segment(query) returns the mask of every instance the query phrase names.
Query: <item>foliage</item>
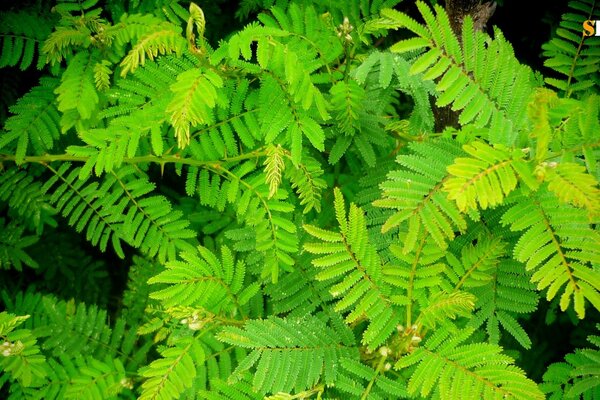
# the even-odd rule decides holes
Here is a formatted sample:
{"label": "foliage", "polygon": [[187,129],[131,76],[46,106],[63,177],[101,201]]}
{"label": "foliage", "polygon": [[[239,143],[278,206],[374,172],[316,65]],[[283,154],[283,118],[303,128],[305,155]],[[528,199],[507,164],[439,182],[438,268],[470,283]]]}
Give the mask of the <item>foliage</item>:
{"label": "foliage", "polygon": [[[2,86],[3,102],[12,102],[0,133],[0,395],[8,399],[307,399],[312,398],[555,399],[598,398],[599,340],[592,327],[600,309],[600,100],[598,72],[598,38],[582,35],[583,21],[600,18],[595,0],[571,1],[554,35],[543,48],[547,69],[540,72],[520,63],[499,27],[492,34],[476,29],[472,17],[465,15],[461,32],[454,32],[447,11],[434,0],[411,8],[398,1],[244,0],[231,12],[247,25],[237,30],[217,12],[221,2],[190,3],[177,0],[55,0],[2,14],[0,66],[40,77],[18,100],[11,85]],[[537,375],[528,359],[540,346],[540,329],[573,331],[574,338],[587,336],[594,348],[578,348]],[[456,114],[459,126],[435,133],[434,106]]]}

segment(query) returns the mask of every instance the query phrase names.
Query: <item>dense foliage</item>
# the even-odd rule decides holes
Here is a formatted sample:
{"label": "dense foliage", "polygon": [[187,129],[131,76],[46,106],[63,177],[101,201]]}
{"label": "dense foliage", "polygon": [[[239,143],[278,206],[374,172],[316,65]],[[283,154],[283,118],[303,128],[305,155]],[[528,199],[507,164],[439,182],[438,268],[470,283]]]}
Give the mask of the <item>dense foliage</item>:
{"label": "dense foliage", "polygon": [[[219,2],[193,3],[175,0],[57,0],[2,13],[0,28],[3,75],[2,99],[11,112],[2,114],[0,138],[0,373],[0,397],[11,399],[291,399],[326,398],[541,399],[600,398],[600,337],[595,326],[600,308],[600,36],[584,36],[582,21],[600,19],[597,0],[571,0],[552,38],[542,47],[545,69],[538,72],[520,62],[501,30],[468,13],[457,23],[438,2],[287,0],[244,0],[237,6],[235,22],[219,14]],[[575,334],[581,347],[544,348],[543,330]],[[457,123],[437,130],[439,109],[454,116]],[[35,79],[27,93],[19,93],[19,80]]]}

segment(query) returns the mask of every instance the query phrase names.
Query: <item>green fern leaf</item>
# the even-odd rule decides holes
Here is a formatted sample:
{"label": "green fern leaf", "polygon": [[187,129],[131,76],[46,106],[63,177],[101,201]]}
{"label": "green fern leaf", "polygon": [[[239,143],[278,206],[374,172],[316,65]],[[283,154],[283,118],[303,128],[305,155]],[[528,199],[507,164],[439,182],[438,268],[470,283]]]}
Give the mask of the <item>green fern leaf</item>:
{"label": "green fern leaf", "polygon": [[279,146],[276,147],[271,145],[267,147],[267,157],[264,162],[265,168],[266,182],[269,186],[269,198],[273,197],[277,191],[282,179],[282,173],[284,168],[283,149]]}
{"label": "green fern leaf", "polygon": [[389,218],[382,227],[383,233],[402,224],[408,224],[410,234],[404,244],[404,252],[408,253],[414,248],[417,238],[423,230],[429,233],[440,247],[447,248],[447,240],[454,238],[454,230],[466,230],[466,221],[454,204],[448,200],[442,189],[444,183],[448,181],[446,169],[461,152],[460,148],[455,144],[448,141],[440,141],[418,144],[409,144],[410,148],[415,154],[398,156],[397,161],[404,168],[389,173],[388,180],[381,184],[382,199],[374,201],[375,206],[399,210]]}
{"label": "green fern leaf", "polygon": [[[240,374],[256,365],[256,371],[253,381],[254,387],[261,393],[290,392],[294,390],[298,392],[313,387],[321,378],[328,385],[334,384],[337,378],[339,361],[341,357],[357,358],[356,348],[343,345],[335,332],[316,317],[307,317],[300,319],[284,319],[271,317],[265,320],[253,320],[246,322],[243,328],[227,327],[217,335],[218,339],[227,343],[254,350],[238,365],[234,375]],[[286,371],[285,375],[280,373]]]}
{"label": "green fern leaf", "polygon": [[527,378],[522,370],[514,365],[513,359],[501,353],[502,347],[484,343],[464,343],[473,332],[469,330],[459,332],[452,335],[448,331],[438,330],[425,344],[399,360],[395,365],[395,369],[403,369],[416,365],[408,384],[408,392],[412,395],[429,396],[434,390],[439,394],[441,399],[452,399],[511,398],[527,400],[544,398],[543,394],[534,382]]}
{"label": "green fern leaf", "polygon": [[14,329],[19,325],[23,323],[31,315],[17,316],[4,311],[0,313],[0,336],[4,342],[0,346],[0,352],[3,356],[0,362],[0,369],[9,375],[12,379],[17,380],[25,387],[33,385],[39,387],[39,381],[44,379],[47,375],[47,371],[45,367],[45,357],[40,353],[40,349],[36,342],[36,338],[30,329]]}
{"label": "green fern leaf", "polygon": [[561,78],[546,77],[545,82],[565,92],[567,98],[574,93],[582,93],[593,88],[598,89],[598,82],[594,75],[598,69],[592,66],[600,62],[598,50],[600,46],[600,41],[598,37],[582,35],[582,25],[585,20],[600,20],[600,11],[594,0],[579,0],[568,3],[569,10],[563,16],[553,38],[542,46],[545,66],[558,73]]}
{"label": "green fern leaf", "polygon": [[166,110],[170,115],[170,121],[174,128],[179,147],[184,148],[190,143],[190,127],[201,124],[209,124],[213,122],[212,109],[216,106],[217,94],[216,88],[223,87],[223,82],[220,76],[210,70],[192,69],[179,75],[176,83],[171,86],[171,90],[175,95],[173,99]]}
{"label": "green fern leaf", "polygon": [[170,347],[162,348],[160,352],[161,357],[139,371],[140,375],[146,379],[142,385],[142,390],[139,400],[158,399],[175,399],[179,398],[183,391],[191,386],[193,381],[196,376],[197,366],[202,364],[206,358],[202,346],[192,337],[185,337],[177,340]]}
{"label": "green fern leaf", "polygon": [[385,357],[383,357],[383,363],[379,363],[377,371],[357,360],[345,358],[341,360],[342,373],[336,383],[336,388],[346,394],[353,396],[352,398],[373,398],[377,399],[394,398],[408,398],[409,396],[404,382],[392,376],[386,376],[385,372],[391,369],[391,363],[385,361]]}
{"label": "green fern leaf", "polygon": [[516,188],[519,178],[529,185],[535,185],[533,175],[528,166],[522,159],[523,154],[515,153],[502,146],[493,147],[481,142],[473,142],[472,144],[464,145],[462,149],[473,158],[460,157],[456,159],[454,163],[447,168],[451,176],[444,184],[444,189],[448,194],[448,199],[456,201],[458,208],[463,212],[470,209],[475,209],[478,205],[483,209],[501,204],[506,196]]}
{"label": "green fern leaf", "polygon": [[120,65],[122,67],[121,76],[125,77],[128,73],[133,72],[139,67],[145,65],[146,59],[152,60],[159,55],[164,55],[174,53],[180,57],[186,45],[186,41],[181,35],[180,29],[171,23],[164,23],[155,27],[147,33],[139,38],[128,54],[122,61]]}
{"label": "green fern leaf", "polygon": [[244,313],[243,307],[259,290],[259,285],[255,282],[244,287],[245,265],[241,260],[234,263],[233,256],[227,247],[222,247],[222,261],[218,260],[213,253],[203,247],[198,247],[198,252],[181,252],[182,261],[172,261],[166,264],[166,270],[148,280],[148,284],[167,284],[166,288],[155,291],[150,294],[151,298],[160,300],[165,307],[184,306],[203,308],[215,313],[222,312],[229,314],[234,313]]}
{"label": "green fern leaf", "polygon": [[556,194],[561,201],[586,209],[592,216],[597,215],[600,211],[600,190],[598,181],[593,176],[586,173],[584,166],[574,163],[560,163],[554,168],[549,168],[544,178],[548,183],[548,189]]}
{"label": "green fern leaf", "polygon": [[38,58],[37,65],[39,69],[44,62],[39,58],[43,41],[50,33],[51,26],[46,18],[34,12],[22,11],[17,13],[9,12],[3,12],[0,21],[0,45],[2,50],[0,57],[0,68],[18,66],[22,70],[29,68],[33,63],[37,55]]}
{"label": "green fern leaf", "polygon": [[24,265],[34,268],[39,268],[38,263],[24,250],[28,247],[37,242],[39,238],[35,236],[23,236],[25,226],[20,226],[14,221],[6,225],[4,218],[0,218],[0,226],[2,233],[0,236],[0,269],[10,269],[11,266],[18,271],[22,271]]}
{"label": "green fern leaf", "polygon": [[337,283],[329,289],[333,297],[340,297],[335,306],[336,311],[352,310],[346,317],[346,323],[352,323],[366,317],[371,322],[363,334],[362,341],[371,348],[375,348],[386,340],[398,324],[399,316],[395,307],[388,294],[386,285],[381,279],[381,261],[375,249],[369,242],[364,215],[361,209],[352,204],[346,217],[345,205],[340,190],[335,188],[335,203],[336,215],[340,228],[340,232],[336,233],[305,225],[305,229],[309,234],[326,242],[335,242],[326,246],[321,243],[307,243],[304,247],[308,252],[321,255],[313,261],[313,266],[324,269],[315,278],[319,280],[328,280],[335,279]]}
{"label": "green fern leaf", "polygon": [[470,316],[475,304],[475,296],[467,292],[456,291],[451,293],[447,293],[441,292],[433,295],[428,301],[427,307],[423,308],[419,317],[416,323],[425,325],[432,328],[437,324],[448,319],[455,319],[459,316]]}
{"label": "green fern leaf", "polygon": [[96,55],[85,51],[81,51],[71,59],[67,68],[63,74],[61,80],[61,84],[57,87],[55,91],[58,95],[58,109],[64,113],[70,110],[76,110],[82,119],[89,119],[93,114],[99,101],[99,97],[94,82],[94,66],[96,62]]}
{"label": "green fern leaf", "polygon": [[565,356],[565,362],[554,363],[550,365],[543,377],[544,382],[540,386],[542,390],[552,398],[566,398],[564,399],[577,398],[592,399],[596,397],[600,394],[600,382],[598,368],[600,357],[600,350],[598,350],[598,336],[589,336],[588,339],[594,346],[594,348],[580,348]]}
{"label": "green fern leaf", "polygon": [[516,260],[526,263],[527,270],[535,271],[530,281],[537,283],[538,290],[547,289],[546,297],[549,301],[564,287],[560,300],[560,308],[566,311],[573,297],[575,310],[581,319],[585,316],[585,299],[591,302],[596,309],[600,309],[599,282],[592,266],[600,261],[600,234],[590,227],[585,211],[561,203],[545,190],[541,189],[536,196],[519,196],[519,202],[511,207],[502,217],[502,223],[509,226],[514,231],[526,230],[514,248],[514,256]]}
{"label": "green fern leaf", "polygon": [[347,82],[341,81],[332,86],[330,91],[332,96],[330,101],[335,113],[335,118],[338,124],[340,131],[345,135],[353,136],[356,131],[360,131],[359,116],[360,107],[365,95],[363,88],[359,86],[357,82],[352,79]]}
{"label": "green fern leaf", "polygon": [[[460,111],[459,122],[463,125],[473,122],[477,127],[490,127],[489,139],[491,143],[512,146],[518,135],[518,131],[526,122],[525,107],[534,87],[532,72],[528,67],[519,64],[510,45],[497,29],[494,41],[487,40],[484,33],[474,29],[472,19],[467,14],[462,31],[461,45],[451,29],[447,14],[441,6],[435,5],[435,14],[424,2],[418,1],[417,6],[425,21],[425,26],[421,25],[408,16],[393,10],[386,10],[383,14],[398,26],[407,28],[418,36],[399,42],[391,47],[391,51],[403,53],[429,47],[414,63],[412,73],[423,72],[423,79],[437,79],[436,89],[440,94],[437,100],[438,106],[452,105],[453,110]],[[499,81],[505,82],[507,86],[494,84]]]}
{"label": "green fern leaf", "polygon": [[58,81],[53,78],[41,78],[39,86],[34,87],[29,93],[24,96],[10,109],[15,115],[8,118],[5,123],[5,131],[0,138],[0,149],[3,149],[16,142],[16,161],[21,163],[31,145],[34,154],[46,153],[54,147],[54,142],[59,139],[60,135],[59,121],[60,115],[55,103],[54,89],[58,86]]}
{"label": "green fern leaf", "polygon": [[123,365],[119,359],[101,361],[90,357],[83,357],[75,359],[76,368],[81,372],[72,378],[67,387],[65,395],[65,399],[85,399],[100,400],[112,398],[117,398],[118,394],[129,384],[131,384],[126,376],[126,371]]}
{"label": "green fern leaf", "polygon": [[524,265],[513,260],[503,259],[494,267],[496,271],[489,271],[493,279],[487,284],[470,290],[478,297],[475,306],[477,310],[474,318],[470,321],[473,327],[478,328],[485,324],[490,343],[498,344],[500,340],[500,326],[517,340],[524,348],[529,349],[532,343],[526,331],[519,323],[516,318],[516,314],[531,313],[537,308],[538,298],[534,285],[529,282],[531,276],[525,270]]}

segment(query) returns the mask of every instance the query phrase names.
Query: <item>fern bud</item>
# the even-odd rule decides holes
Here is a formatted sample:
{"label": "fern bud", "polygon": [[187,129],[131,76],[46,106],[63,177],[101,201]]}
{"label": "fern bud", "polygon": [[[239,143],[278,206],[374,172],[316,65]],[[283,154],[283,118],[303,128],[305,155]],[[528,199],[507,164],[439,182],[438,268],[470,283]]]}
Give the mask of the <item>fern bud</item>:
{"label": "fern bud", "polygon": [[129,378],[122,378],[119,383],[121,386],[127,389],[133,389],[133,383],[131,379]]}

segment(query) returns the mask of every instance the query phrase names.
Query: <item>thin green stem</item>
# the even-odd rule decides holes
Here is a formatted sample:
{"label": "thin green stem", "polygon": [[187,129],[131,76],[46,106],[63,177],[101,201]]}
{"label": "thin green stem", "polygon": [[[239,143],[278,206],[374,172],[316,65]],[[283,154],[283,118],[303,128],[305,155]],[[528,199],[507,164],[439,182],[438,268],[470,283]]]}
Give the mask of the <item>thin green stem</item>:
{"label": "thin green stem", "polygon": [[[170,163],[187,165],[200,167],[207,166],[213,166],[227,163],[234,162],[266,156],[266,150],[262,148],[236,156],[223,158],[219,160],[198,160],[191,158],[184,158],[177,155],[166,155],[162,156],[148,155],[132,157],[125,157],[122,162],[130,164],[153,163],[162,165]],[[85,162],[89,160],[89,157],[83,156],[76,156],[68,154],[48,154],[39,156],[25,156],[21,161],[25,163],[38,163],[45,164],[56,161],[73,162]],[[16,161],[16,156],[11,154],[0,154],[0,162],[5,161]]]}
{"label": "thin green stem", "polygon": [[361,397],[361,400],[366,400],[368,397],[377,378],[383,369],[387,358],[387,353],[380,358],[376,370],[376,372],[370,381],[367,387],[363,393]]}

